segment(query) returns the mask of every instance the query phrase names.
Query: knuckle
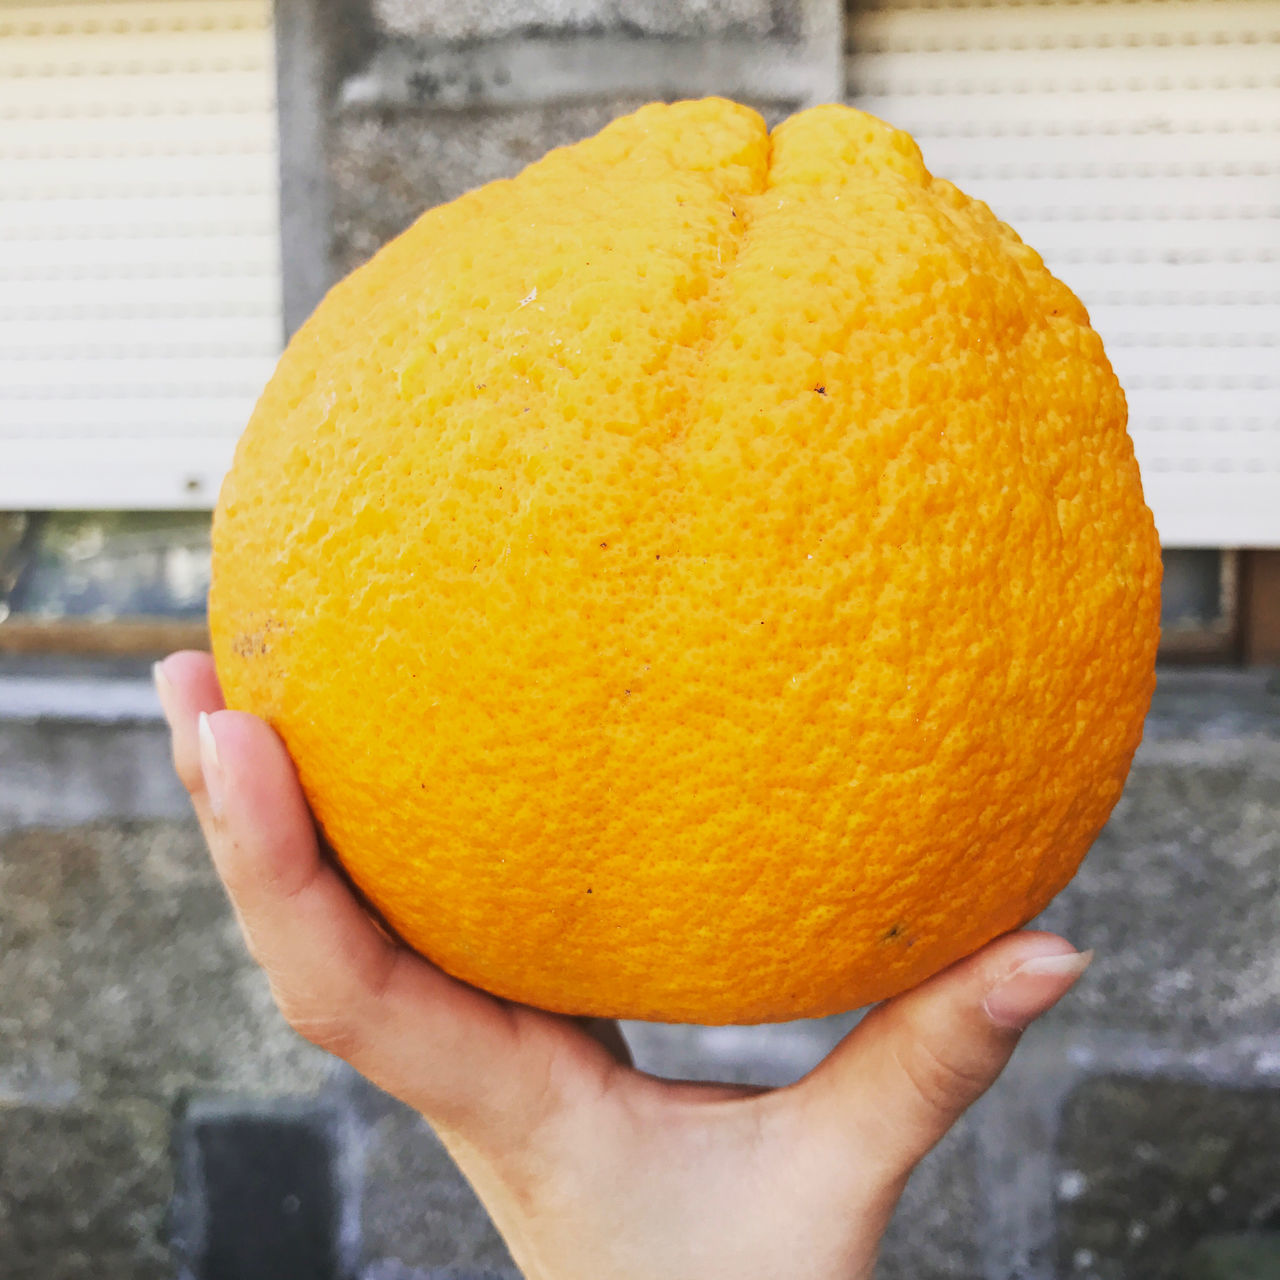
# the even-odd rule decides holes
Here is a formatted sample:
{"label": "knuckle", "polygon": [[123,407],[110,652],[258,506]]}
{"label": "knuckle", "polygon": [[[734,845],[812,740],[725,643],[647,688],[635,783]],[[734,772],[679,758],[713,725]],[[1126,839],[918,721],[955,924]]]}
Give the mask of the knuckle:
{"label": "knuckle", "polygon": [[343,1012],[317,1005],[313,1000],[297,997],[276,989],[273,984],[273,995],[278,1008],[285,1020],[296,1033],[316,1047],[342,1059],[349,1060],[358,1054],[362,1041],[360,1030],[353,1018]]}
{"label": "knuckle", "polygon": [[987,1074],[974,1064],[966,1062],[962,1057],[941,1051],[925,1039],[914,1039],[895,1054],[903,1073],[913,1090],[929,1110],[945,1116],[956,1115],[979,1097],[990,1083]]}
{"label": "knuckle", "polygon": [[[265,972],[270,973],[270,957],[257,932],[248,927],[242,912],[237,909],[236,913],[246,950],[255,964]],[[281,998],[276,983],[272,979],[271,986],[273,998],[282,1011]],[[228,891],[232,896],[234,902],[234,890],[227,884]]]}
{"label": "knuckle", "polygon": [[357,1056],[361,1042],[357,1031],[347,1019],[331,1016],[295,1016],[285,1018],[292,1028],[304,1039],[321,1050],[348,1061]]}

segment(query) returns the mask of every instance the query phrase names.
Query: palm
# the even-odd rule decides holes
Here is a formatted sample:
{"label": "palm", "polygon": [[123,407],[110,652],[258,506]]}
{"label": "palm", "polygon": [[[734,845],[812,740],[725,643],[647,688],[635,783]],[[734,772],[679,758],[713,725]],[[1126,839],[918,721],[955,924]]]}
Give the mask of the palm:
{"label": "palm", "polygon": [[[577,1275],[573,1260],[583,1252],[613,1264],[607,1272],[597,1261],[591,1276],[682,1275],[690,1255],[716,1253],[718,1276],[862,1276],[870,1271],[879,1237],[895,1198],[883,1192],[880,1179],[850,1160],[848,1132],[817,1141],[808,1120],[826,1086],[821,1070],[797,1086],[779,1090],[658,1079],[619,1061],[613,1050],[620,1036],[524,1008],[517,1014],[530,1068],[553,1064],[546,1083],[555,1103],[522,1142],[509,1135],[496,1154],[463,1140],[444,1127],[443,1138],[482,1194],[529,1280],[558,1280]],[[543,1215],[531,1227],[521,1205],[532,1196],[573,1207],[574,1230],[560,1234]]]}

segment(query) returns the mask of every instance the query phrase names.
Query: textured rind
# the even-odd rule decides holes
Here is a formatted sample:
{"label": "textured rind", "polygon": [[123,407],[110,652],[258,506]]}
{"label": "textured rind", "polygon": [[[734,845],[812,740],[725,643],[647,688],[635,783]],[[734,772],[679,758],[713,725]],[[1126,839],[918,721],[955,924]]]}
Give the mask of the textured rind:
{"label": "textured rind", "polygon": [[928,173],[908,136],[849,107],[817,107],[768,132],[756,113],[719,99],[649,107],[425,216],[332,291],[289,346],[241,441],[215,517],[211,626],[228,704],[262,714],[284,735],[320,824],[355,881],[406,940],[451,973],[508,998],[569,1013],[711,1023],[768,1021],[832,1013],[893,995],[1037,913],[1070,878],[1120,794],[1153,688],[1161,563],[1126,426],[1125,400],[1081,304],[989,210]]}

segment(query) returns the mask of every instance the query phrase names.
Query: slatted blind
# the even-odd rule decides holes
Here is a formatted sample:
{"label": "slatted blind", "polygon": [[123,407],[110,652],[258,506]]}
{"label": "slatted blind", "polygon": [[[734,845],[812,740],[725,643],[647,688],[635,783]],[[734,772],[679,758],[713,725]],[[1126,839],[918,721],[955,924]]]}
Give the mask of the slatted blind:
{"label": "slatted blind", "polygon": [[[850,92],[855,101],[916,134],[932,167],[993,204],[1086,300],[1130,397],[1131,425],[1165,545],[1280,545],[1280,2],[1253,0],[856,0],[848,19]],[[269,0],[91,0],[19,4],[0,0],[0,508],[208,506],[238,433],[279,349],[281,323],[274,96]]]}
{"label": "slatted blind", "polygon": [[281,321],[275,84],[270,0],[102,0],[18,4],[0,0],[0,508],[162,508],[211,505],[234,444],[281,347]]}
{"label": "slatted blind", "polygon": [[1273,0],[873,0],[850,10],[848,71],[853,101],[915,134],[931,168],[987,202],[1029,242],[1086,303],[1128,394],[1133,432],[1148,495],[1165,546],[1280,545],[1280,4]]}

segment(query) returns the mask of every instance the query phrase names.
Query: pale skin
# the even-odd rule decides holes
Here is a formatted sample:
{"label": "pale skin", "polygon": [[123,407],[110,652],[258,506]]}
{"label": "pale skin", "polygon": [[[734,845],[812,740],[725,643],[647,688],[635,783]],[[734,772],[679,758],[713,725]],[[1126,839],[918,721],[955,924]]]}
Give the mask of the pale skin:
{"label": "pale skin", "polygon": [[1005,936],[912,991],[876,1007],[817,1068],[792,1086],[773,1090],[668,1082],[633,1069],[615,1024],[589,1024],[496,999],[451,978],[388,937],[360,905],[323,851],[286,749],[264,721],[226,709],[210,657],[179,652],[157,667],[157,685],[171,730],[174,757],[252,955],[265,971],[281,1013],[297,1031],[427,1117],[479,1194],[527,1280],[858,1280],[871,1276],[882,1234],[913,1167],[999,1075],[1025,1027],[1063,996],[1090,960],[1055,935],[1027,931]]}

